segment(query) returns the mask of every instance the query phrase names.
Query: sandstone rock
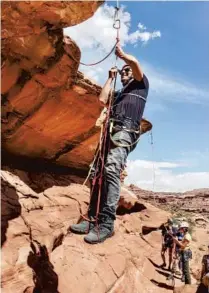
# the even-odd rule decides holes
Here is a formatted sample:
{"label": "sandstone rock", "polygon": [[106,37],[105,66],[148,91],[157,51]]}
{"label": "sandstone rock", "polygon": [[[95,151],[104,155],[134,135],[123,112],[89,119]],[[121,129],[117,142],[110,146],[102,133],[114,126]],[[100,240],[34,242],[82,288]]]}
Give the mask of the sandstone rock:
{"label": "sandstone rock", "polygon": [[[52,293],[59,292],[73,293],[80,283],[78,293],[89,292],[104,292],[147,292],[155,292],[156,287],[149,279],[159,277],[148,257],[155,253],[154,247],[160,244],[160,233],[151,235],[147,241],[140,237],[140,229],[146,214],[152,214],[152,210],[155,211],[155,221],[165,221],[167,214],[148,204],[139,202],[136,197],[130,197],[130,193],[123,190],[123,198],[120,203],[124,215],[117,215],[115,235],[101,245],[91,246],[85,243],[81,235],[66,234],[69,225],[78,221],[81,213],[86,213],[87,205],[89,198],[89,191],[88,187],[72,184],[68,187],[54,186],[38,194],[16,175],[8,171],[2,171],[1,175],[2,181],[2,241],[2,287],[5,293],[33,292],[34,286],[37,290],[42,287],[42,292]],[[144,209],[128,210],[125,202],[131,202],[133,207],[143,206]],[[149,271],[149,278],[146,277]]]}
{"label": "sandstone rock", "polygon": [[[42,159],[42,163],[47,162],[80,169],[86,171],[93,156],[99,135],[99,129],[94,126],[101,108],[96,100],[101,88],[87,80],[82,74],[78,73],[78,69],[81,53],[76,44],[70,39],[63,39],[62,27],[78,24],[92,16],[97,9],[102,3],[101,1],[61,2],[51,1],[47,2],[41,1],[4,1],[2,5],[2,56],[3,61],[2,72],[2,92],[3,96],[2,109],[2,132],[4,160],[12,155],[16,155],[22,159],[35,158],[32,164],[39,165],[35,159]],[[75,162],[75,155],[79,156]]]}

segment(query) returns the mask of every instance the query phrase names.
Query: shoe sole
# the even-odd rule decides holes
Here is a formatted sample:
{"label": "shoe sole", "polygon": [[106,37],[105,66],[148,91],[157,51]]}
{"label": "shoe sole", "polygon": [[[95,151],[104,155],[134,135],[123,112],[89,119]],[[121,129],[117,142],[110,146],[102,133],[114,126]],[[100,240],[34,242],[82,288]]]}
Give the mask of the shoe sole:
{"label": "shoe sole", "polygon": [[99,240],[98,238],[98,240],[94,242],[90,241],[87,239],[86,240],[84,236],[84,241],[89,244],[96,244],[104,242],[105,240],[113,236],[114,234],[114,232],[112,232],[112,233],[103,239]]}
{"label": "shoe sole", "polygon": [[82,232],[77,230],[74,230],[70,227],[68,230],[68,232],[72,232],[72,233],[81,235],[85,235],[89,233],[89,231]]}

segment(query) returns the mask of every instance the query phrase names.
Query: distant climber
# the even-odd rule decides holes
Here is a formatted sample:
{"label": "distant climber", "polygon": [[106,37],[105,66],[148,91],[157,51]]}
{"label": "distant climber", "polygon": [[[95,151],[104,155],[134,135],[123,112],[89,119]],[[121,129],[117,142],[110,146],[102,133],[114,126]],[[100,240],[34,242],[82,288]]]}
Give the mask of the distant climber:
{"label": "distant climber", "polygon": [[173,239],[173,240],[180,248],[180,257],[182,265],[182,273],[183,273],[182,277],[182,281],[184,281],[186,285],[187,284],[191,284],[191,279],[189,262],[192,257],[192,252],[190,248],[192,238],[188,231],[189,227],[189,225],[187,222],[183,222],[180,224],[179,231],[184,234],[182,241],[177,240],[170,232],[170,234]]}
{"label": "distant climber", "polygon": [[175,236],[176,234],[176,229],[175,231],[173,227],[173,223],[172,219],[168,219],[168,221],[160,226],[160,228],[162,232],[162,242],[161,255],[163,262],[164,263],[160,266],[163,268],[167,266],[165,256],[166,251],[168,250],[169,257],[169,261],[168,270],[171,270],[171,268],[173,257],[173,252],[174,242],[172,236]]}
{"label": "distant climber", "polygon": [[[136,58],[125,53],[117,43],[115,54],[126,63],[119,72],[121,76],[121,81],[124,88],[114,93],[114,100],[111,109],[109,123],[112,132],[108,131],[107,138],[108,149],[106,153],[104,164],[104,170],[102,183],[98,180],[94,181],[101,169],[101,163],[97,169],[96,161],[91,170],[91,187],[92,193],[88,213],[89,222],[87,218],[78,224],[74,224],[70,228],[72,232],[82,234],[88,233],[83,239],[90,244],[102,242],[113,235],[114,229],[114,221],[116,218],[116,211],[120,195],[120,173],[124,166],[128,155],[136,146],[140,134],[139,127],[144,110],[148,94],[149,84],[147,77],[143,72],[141,66]],[[109,76],[103,88],[99,97],[99,101],[104,105],[108,104],[111,93],[111,86],[117,73],[117,68],[112,68],[109,72]],[[96,222],[96,214],[99,190],[100,186],[102,187],[98,218]]]}
{"label": "distant climber", "polygon": [[208,254],[204,255],[202,259],[202,267],[201,276],[201,280],[204,285],[204,286],[208,288],[208,293],[209,291],[209,244],[208,247]]}
{"label": "distant climber", "polygon": [[[181,275],[182,269],[182,263],[180,255],[181,255],[181,248],[178,244],[174,242],[174,246],[173,265],[172,270],[175,274],[180,275]],[[176,230],[177,228],[176,239],[180,242],[182,241],[184,237],[184,233],[181,230],[181,228],[179,231],[180,225],[177,225]]]}

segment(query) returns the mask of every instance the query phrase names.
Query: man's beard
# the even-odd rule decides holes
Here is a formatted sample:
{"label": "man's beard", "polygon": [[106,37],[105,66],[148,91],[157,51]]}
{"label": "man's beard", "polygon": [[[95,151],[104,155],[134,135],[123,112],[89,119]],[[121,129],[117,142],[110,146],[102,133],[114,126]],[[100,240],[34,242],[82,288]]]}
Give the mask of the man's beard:
{"label": "man's beard", "polygon": [[123,81],[121,81],[121,82],[124,87],[132,78],[133,77],[129,77],[129,78]]}

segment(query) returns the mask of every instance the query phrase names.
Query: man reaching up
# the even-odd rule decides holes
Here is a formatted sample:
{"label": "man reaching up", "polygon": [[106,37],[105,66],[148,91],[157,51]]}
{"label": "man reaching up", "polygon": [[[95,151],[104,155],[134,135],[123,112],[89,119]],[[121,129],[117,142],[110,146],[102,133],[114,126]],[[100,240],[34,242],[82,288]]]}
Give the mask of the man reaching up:
{"label": "man reaching up", "polygon": [[[105,160],[101,197],[98,217],[96,226],[96,213],[98,197],[99,183],[99,179],[94,186],[89,206],[88,215],[90,221],[84,220],[80,223],[71,226],[71,232],[82,234],[87,234],[84,238],[85,241],[91,244],[102,242],[113,235],[114,229],[114,221],[116,218],[116,210],[120,195],[120,172],[124,167],[128,155],[136,146],[136,142],[139,136],[139,127],[145,107],[147,99],[149,87],[149,82],[140,65],[137,59],[133,56],[125,53],[118,44],[116,48],[115,54],[126,63],[120,70],[122,89],[115,93],[110,115],[110,120],[113,121],[113,127],[110,145]],[[117,70],[114,68],[109,71],[109,75],[99,97],[99,101],[104,105],[108,104],[110,96],[112,84],[116,74]],[[92,178],[99,173],[100,170],[96,170],[96,163],[92,169]],[[108,130],[107,141],[110,141],[110,134]]]}

